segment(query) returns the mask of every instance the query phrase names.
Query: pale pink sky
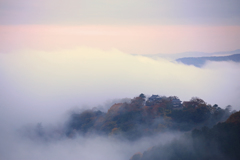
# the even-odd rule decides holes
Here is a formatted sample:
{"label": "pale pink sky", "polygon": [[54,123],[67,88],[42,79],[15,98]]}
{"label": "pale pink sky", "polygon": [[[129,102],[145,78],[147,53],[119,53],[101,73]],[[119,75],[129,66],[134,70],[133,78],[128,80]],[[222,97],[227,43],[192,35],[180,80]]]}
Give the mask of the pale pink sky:
{"label": "pale pink sky", "polygon": [[69,49],[81,47],[87,47],[108,50],[113,48],[131,54],[146,54],[169,53],[177,53],[189,51],[211,52],[235,50],[240,48],[240,26],[203,26],[165,25],[122,25],[118,26],[110,25],[76,25],[72,26],[60,25],[2,25],[0,28],[0,50],[2,53],[14,50],[30,49],[39,50],[50,50]]}
{"label": "pale pink sky", "polygon": [[49,0],[2,0],[0,3],[0,52],[8,52],[11,50],[31,49],[44,50],[67,49],[73,49],[79,47],[87,47],[107,50],[114,48],[127,53],[136,54],[177,53],[191,51],[205,52],[228,51],[235,50],[240,48],[240,1],[236,0],[196,0],[192,1],[186,0],[118,0],[111,1],[107,0]]}

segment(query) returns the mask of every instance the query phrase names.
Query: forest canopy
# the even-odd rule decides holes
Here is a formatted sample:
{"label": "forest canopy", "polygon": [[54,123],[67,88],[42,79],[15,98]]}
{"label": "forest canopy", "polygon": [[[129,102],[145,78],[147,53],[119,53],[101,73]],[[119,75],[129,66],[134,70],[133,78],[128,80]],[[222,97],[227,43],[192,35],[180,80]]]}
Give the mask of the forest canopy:
{"label": "forest canopy", "polygon": [[154,146],[150,149],[142,153],[137,153],[129,160],[160,160],[158,159],[173,160],[177,159],[180,160],[190,160],[194,159],[199,160],[207,160],[211,159],[224,160],[240,160],[240,136],[239,138],[240,130],[240,112],[236,112],[229,117],[225,122],[219,123],[212,128],[209,128],[205,126],[200,129],[194,129],[190,134],[186,134],[182,137],[173,141],[170,143],[163,145]]}
{"label": "forest canopy", "polygon": [[178,97],[174,96],[167,97],[163,96],[153,95],[147,98],[144,94],[141,94],[134,98],[128,103],[127,102],[114,104],[105,112],[95,109],[83,111],[79,113],[73,113],[70,118],[67,124],[67,136],[72,137],[76,136],[78,134],[84,135],[95,134],[102,134],[110,136],[122,136],[128,139],[133,140],[137,139],[141,137],[171,130],[182,131],[189,131],[195,128],[200,128],[204,126],[211,127],[219,122],[226,120],[234,111],[231,111],[231,106],[228,106],[224,109],[220,108],[217,104],[213,105],[208,104],[200,98],[194,97],[188,101],[182,102]]}

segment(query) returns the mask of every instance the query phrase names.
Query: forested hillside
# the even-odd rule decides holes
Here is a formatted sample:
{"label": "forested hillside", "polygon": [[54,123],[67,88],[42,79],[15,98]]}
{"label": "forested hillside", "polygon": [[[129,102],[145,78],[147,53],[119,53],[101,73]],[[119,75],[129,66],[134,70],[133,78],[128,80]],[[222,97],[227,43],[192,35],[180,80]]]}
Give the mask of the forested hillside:
{"label": "forested hillside", "polygon": [[240,112],[236,112],[229,117],[224,123],[219,123],[212,128],[204,127],[201,130],[195,129],[190,133],[192,134],[187,134],[179,139],[175,140],[168,144],[164,145],[155,146],[148,150],[143,153],[138,153],[133,156],[130,160],[157,160],[161,159],[168,160],[194,160],[192,159],[201,160],[208,160],[212,159],[223,160],[239,160],[240,158]]}
{"label": "forested hillside", "polygon": [[180,131],[189,131],[195,128],[200,128],[203,126],[211,127],[221,121],[225,121],[231,113],[231,106],[227,106],[224,110],[216,105],[212,105],[208,104],[203,100],[199,98],[193,98],[189,101],[182,102],[177,96],[167,97],[155,95],[147,98],[144,94],[140,94],[139,96],[132,99],[130,103],[118,103],[113,105],[106,113],[99,110],[94,109],[72,114],[67,124],[67,137],[73,137],[77,135],[102,134],[110,136],[119,136],[124,137],[130,140],[134,140],[144,136],[152,135],[157,133],[171,130]]}

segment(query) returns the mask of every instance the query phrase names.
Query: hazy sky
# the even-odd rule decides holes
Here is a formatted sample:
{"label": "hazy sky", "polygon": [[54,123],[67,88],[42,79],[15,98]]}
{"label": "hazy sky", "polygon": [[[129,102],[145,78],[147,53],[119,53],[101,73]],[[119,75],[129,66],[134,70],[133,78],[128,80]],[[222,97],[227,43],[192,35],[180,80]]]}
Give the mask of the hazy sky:
{"label": "hazy sky", "polygon": [[191,1],[187,0],[133,0],[129,1],[125,0],[64,0],[60,1],[54,0],[0,0],[0,39],[1,43],[0,48],[0,52],[7,52],[10,50],[16,50],[28,48],[40,50],[44,50],[64,48],[75,48],[81,46],[108,50],[114,48],[128,53],[135,54],[177,53],[181,52],[192,51],[212,52],[221,51],[227,51],[239,49],[240,41],[240,2],[237,0],[198,0]]}
{"label": "hazy sky", "polygon": [[193,1],[185,0],[123,0],[64,0],[60,1],[56,0],[34,0],[36,1],[28,0],[1,0],[0,4],[1,8],[1,24],[77,24],[92,24],[96,25],[117,24],[132,24],[134,25],[139,24],[143,25],[150,24],[154,25],[158,24],[165,25],[239,25],[240,11],[239,12],[240,2],[237,0],[195,0]]}

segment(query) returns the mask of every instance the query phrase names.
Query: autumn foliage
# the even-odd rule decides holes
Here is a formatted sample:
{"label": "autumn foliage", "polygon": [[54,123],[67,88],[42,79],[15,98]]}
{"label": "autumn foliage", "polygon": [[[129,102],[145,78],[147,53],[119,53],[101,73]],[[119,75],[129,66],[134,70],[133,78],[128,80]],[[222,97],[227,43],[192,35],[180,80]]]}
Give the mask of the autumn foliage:
{"label": "autumn foliage", "polygon": [[211,128],[205,126],[200,129],[195,129],[190,133],[183,136],[178,139],[176,139],[171,142],[164,145],[160,145],[154,146],[142,153],[137,153],[132,156],[129,160],[157,160],[162,159],[169,160],[173,160],[177,159],[182,160],[208,160],[212,159],[217,160],[240,160],[240,136],[239,138],[240,130],[240,112],[236,112],[229,117],[225,122],[218,123]]}
{"label": "autumn foliage", "polygon": [[181,102],[176,96],[172,97],[161,97],[154,95],[147,99],[144,94],[140,94],[139,96],[132,99],[130,103],[117,103],[110,107],[106,113],[98,110],[87,110],[83,112],[79,113],[73,113],[67,125],[67,135],[80,134],[86,135],[94,133],[101,134],[106,134],[110,136],[116,135],[125,137],[132,140],[136,139],[142,136],[156,134],[154,133],[163,132],[169,130],[174,130],[187,131],[192,129],[198,127],[205,125],[210,127],[220,121],[226,120],[231,113],[229,109],[222,109],[216,105],[213,106],[209,105],[201,99],[197,98],[193,98],[189,101],[181,103]]}

